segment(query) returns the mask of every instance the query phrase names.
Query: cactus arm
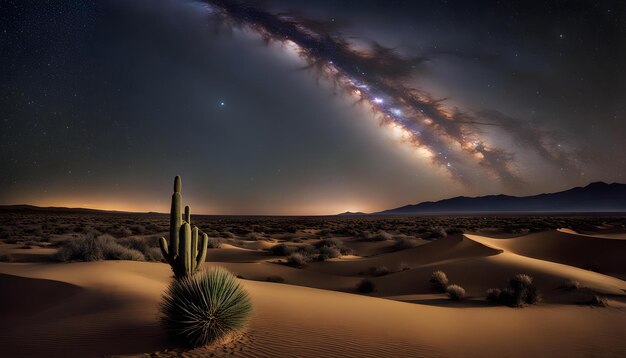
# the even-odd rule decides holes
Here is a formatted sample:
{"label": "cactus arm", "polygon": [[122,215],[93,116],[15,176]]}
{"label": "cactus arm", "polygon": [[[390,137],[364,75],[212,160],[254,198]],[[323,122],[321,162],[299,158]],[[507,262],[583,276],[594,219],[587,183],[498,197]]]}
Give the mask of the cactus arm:
{"label": "cactus arm", "polygon": [[168,245],[166,239],[163,237],[161,237],[159,241],[160,246],[163,257],[165,258],[167,262],[171,264],[170,255],[168,251]]}
{"label": "cactus arm", "polygon": [[197,257],[194,257],[194,260],[196,260],[196,270],[201,268],[201,267],[204,263],[206,259],[208,243],[208,236],[205,232],[200,239],[199,248],[199,252]]}
{"label": "cactus arm", "polygon": [[191,224],[190,219],[190,210],[189,206],[185,206],[184,213],[184,222]]}

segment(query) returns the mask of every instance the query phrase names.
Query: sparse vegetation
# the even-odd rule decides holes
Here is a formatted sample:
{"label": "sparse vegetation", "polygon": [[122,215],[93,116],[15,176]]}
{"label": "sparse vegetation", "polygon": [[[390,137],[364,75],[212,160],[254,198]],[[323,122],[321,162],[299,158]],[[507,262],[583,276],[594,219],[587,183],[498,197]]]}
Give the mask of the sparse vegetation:
{"label": "sparse vegetation", "polygon": [[609,306],[608,301],[605,297],[595,294],[594,294],[591,299],[588,303],[589,305],[597,307],[607,307]]}
{"label": "sparse vegetation", "polygon": [[385,266],[382,266],[378,267],[371,267],[364,273],[367,275],[373,276],[377,277],[386,275],[391,273],[391,271]]}
{"label": "sparse vegetation", "polygon": [[527,304],[536,304],[540,302],[541,298],[531,276],[524,274],[517,274],[509,280],[509,287],[502,289],[491,289],[487,290],[487,298],[490,302],[497,303],[513,307],[521,307]]}
{"label": "sparse vegetation", "polygon": [[394,250],[402,250],[412,248],[418,246],[418,242],[414,239],[408,238],[400,238],[396,240],[393,246]]}
{"label": "sparse vegetation", "polygon": [[186,276],[172,282],[164,295],[161,307],[162,319],[167,329],[178,339],[188,345],[195,347],[217,341],[242,328],[248,320],[252,309],[250,300],[247,293],[240,285],[232,274],[223,268],[209,268],[191,276]]}
{"label": "sparse vegetation", "polygon": [[357,285],[357,291],[361,293],[370,293],[375,291],[375,286],[374,282],[368,279],[362,279]]}
{"label": "sparse vegetation", "polygon": [[132,260],[141,261],[145,260],[143,254],[137,250],[125,247],[120,244],[111,236],[106,234],[98,236],[92,234],[88,234],[75,238],[69,239],[63,242],[59,250],[55,256],[56,260],[61,261],[88,261],[111,260]]}
{"label": "sparse vegetation", "polygon": [[578,290],[581,286],[580,282],[575,280],[568,280],[563,284],[562,288],[567,291],[573,291]]}
{"label": "sparse vegetation", "polygon": [[287,258],[287,264],[293,267],[301,268],[305,266],[306,265],[308,261],[306,257],[302,254],[298,252],[290,254]]}
{"label": "sparse vegetation", "polygon": [[446,289],[446,292],[450,298],[450,299],[455,300],[461,300],[465,295],[465,289],[460,286],[455,284],[451,284],[453,285],[449,285]]}
{"label": "sparse vegetation", "polygon": [[442,271],[438,270],[433,272],[429,280],[431,287],[435,290],[439,292],[446,292],[446,289],[448,285],[449,281],[446,274]]}

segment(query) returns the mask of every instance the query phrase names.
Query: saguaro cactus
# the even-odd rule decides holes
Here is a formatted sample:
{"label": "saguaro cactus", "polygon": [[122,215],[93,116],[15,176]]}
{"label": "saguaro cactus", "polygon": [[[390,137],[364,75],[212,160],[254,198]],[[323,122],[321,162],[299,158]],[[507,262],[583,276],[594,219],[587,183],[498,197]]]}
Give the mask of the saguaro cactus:
{"label": "saguaro cactus", "polygon": [[171,266],[176,277],[180,278],[191,275],[197,271],[205,260],[206,256],[208,241],[208,236],[204,232],[199,239],[199,229],[195,226],[191,228],[189,207],[185,206],[184,217],[181,208],[181,177],[176,175],[174,185],[174,192],[172,196],[169,244],[164,237],[160,237],[160,246],[163,256]]}

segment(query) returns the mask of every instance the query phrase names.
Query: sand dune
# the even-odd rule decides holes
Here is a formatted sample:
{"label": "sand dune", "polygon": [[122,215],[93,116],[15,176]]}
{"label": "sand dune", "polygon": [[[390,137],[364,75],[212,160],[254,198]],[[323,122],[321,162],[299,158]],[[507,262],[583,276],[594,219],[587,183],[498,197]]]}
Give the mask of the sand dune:
{"label": "sand dune", "polygon": [[[577,267],[583,261],[607,258],[603,267],[622,272],[624,264],[617,259],[626,241],[593,237],[565,232],[554,231],[513,238],[499,239],[476,235],[457,235],[420,243],[419,247],[393,252],[393,241],[367,242],[344,238],[344,245],[369,253],[366,257],[352,257],[312,263],[300,269],[282,264],[266,250],[277,242],[254,242],[248,248],[225,244],[221,248],[209,250],[206,266],[221,265],[240,276],[253,301],[254,313],[247,330],[230,343],[191,350],[176,348],[158,322],[158,307],[161,295],[172,276],[168,265],[160,263],[108,261],[85,263],[0,263],[0,346],[4,356],[87,357],[109,355],[141,356],[154,353],[164,357],[181,356],[189,357],[224,356],[260,357],[290,356],[305,357],[486,357],[562,356],[567,357],[613,357],[626,355],[626,282],[619,278]],[[486,288],[505,286],[509,277],[518,273],[531,274],[544,298],[544,304],[520,309],[489,305],[483,298]],[[469,298],[459,303],[431,290],[428,279],[433,270],[444,270],[452,282],[465,287]],[[357,295],[355,287],[369,267],[384,267],[391,269],[391,274],[371,278],[378,289],[369,295]],[[595,309],[581,304],[597,293],[608,296],[612,307]],[[578,280],[583,288],[570,292],[560,288],[566,280]]]}
{"label": "sand dune", "polygon": [[626,274],[626,261],[623,256],[626,251],[626,240],[618,240],[587,236],[561,231],[548,231],[507,239],[491,239],[486,237],[474,235],[466,235],[474,240],[494,248],[501,249],[525,256],[556,262],[610,274]]}
{"label": "sand dune", "polygon": [[[373,357],[465,356],[469,357],[498,356],[525,357],[530,355],[557,356],[617,356],[626,354],[623,325],[626,314],[622,309],[594,309],[580,306],[534,307],[521,310],[503,307],[461,308],[428,306],[283,284],[243,281],[254,302],[254,314],[247,332],[237,341],[221,346],[186,351],[179,349],[165,351],[171,344],[156,321],[159,297],[170,278],[169,268],[163,264],[131,262],[96,262],[65,264],[0,264],[0,284],[16,288],[9,291],[3,289],[2,310],[3,319],[0,343],[7,356],[49,356],[53,357],[148,353],[159,351],[159,356],[220,356],[267,357],[271,356],[332,357],[350,356]],[[18,304],[24,292],[34,292],[32,296]]]}

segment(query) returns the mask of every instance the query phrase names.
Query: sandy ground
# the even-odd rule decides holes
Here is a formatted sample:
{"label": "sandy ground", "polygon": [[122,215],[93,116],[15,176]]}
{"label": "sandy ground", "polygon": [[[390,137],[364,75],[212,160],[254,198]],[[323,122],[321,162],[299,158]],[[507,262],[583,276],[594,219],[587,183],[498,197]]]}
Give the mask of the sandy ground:
{"label": "sandy ground", "polygon": [[[608,272],[624,273],[625,263],[612,257],[612,252],[626,253],[625,246],[613,246],[609,241],[624,245],[626,241],[581,235],[573,232],[555,231],[515,238],[495,239],[476,235],[452,236],[393,253],[385,243],[353,243],[367,248],[368,256],[312,263],[302,270],[275,263],[276,258],[256,247],[244,248],[228,245],[210,252],[207,265],[222,265],[243,277],[242,283],[252,296],[254,312],[247,330],[231,343],[192,350],[176,348],[158,323],[158,306],[161,295],[171,278],[169,266],[159,263],[112,261],[81,263],[0,263],[0,349],[5,357],[86,357],[115,355],[152,356],[340,357],[626,357],[626,283]],[[506,286],[507,277],[520,272],[531,274],[545,299],[540,305],[516,309],[490,305],[483,299],[486,288]],[[462,302],[449,301],[444,295],[431,293],[427,277],[436,269],[443,269],[453,282],[464,286],[470,297]],[[393,271],[388,275],[371,278],[379,288],[370,296],[355,294],[354,286],[364,277],[361,271],[384,265]],[[593,292],[608,296],[611,306],[606,309],[581,305]],[[584,288],[572,293],[559,288],[567,279],[579,281]],[[600,262],[603,274],[582,268],[583,258]],[[281,276],[286,283],[259,282],[271,276]],[[401,263],[409,268],[403,271],[395,270]]]}

